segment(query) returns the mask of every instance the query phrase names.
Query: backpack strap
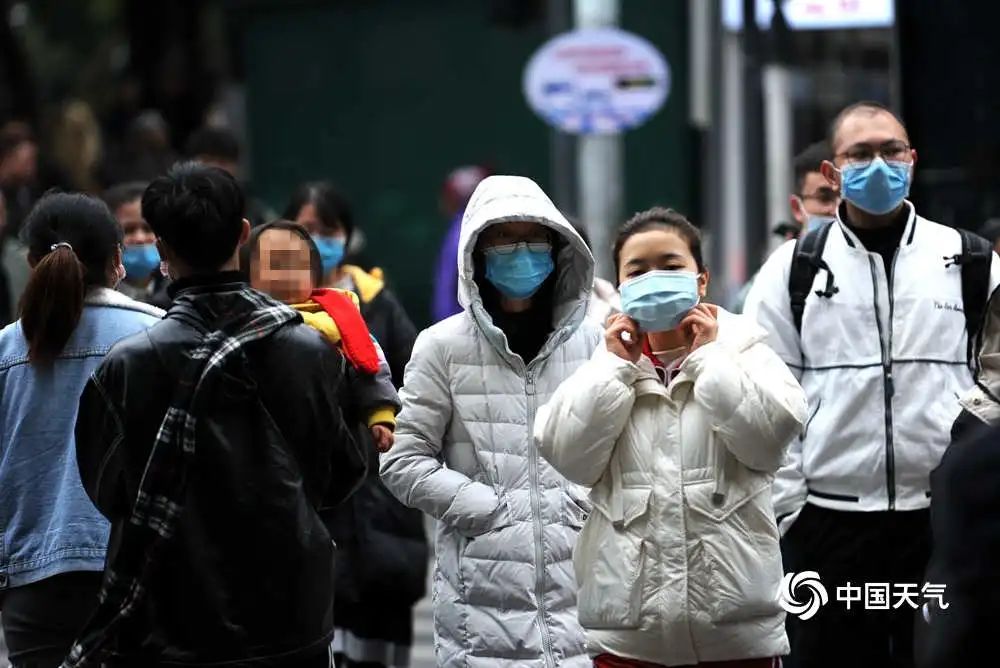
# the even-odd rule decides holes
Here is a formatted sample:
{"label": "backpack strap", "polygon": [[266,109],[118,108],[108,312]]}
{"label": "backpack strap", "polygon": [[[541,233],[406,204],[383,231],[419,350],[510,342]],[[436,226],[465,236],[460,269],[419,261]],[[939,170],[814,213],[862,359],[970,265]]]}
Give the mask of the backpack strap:
{"label": "backpack strap", "polygon": [[[822,258],[823,251],[831,228],[836,222],[831,221],[818,228],[808,232],[797,240],[793,253],[789,277],[788,290],[792,315],[797,333],[801,335],[802,322],[806,301],[811,290],[815,277],[820,269],[827,269],[826,265]],[[830,286],[829,292],[836,289]]]}
{"label": "backpack strap", "polygon": [[960,255],[946,258],[960,265],[963,305],[967,335],[967,361],[972,369],[977,364],[976,355],[976,341],[982,325],[988,300],[993,250],[991,245],[987,240],[976,234],[964,229],[958,229],[962,242]]}

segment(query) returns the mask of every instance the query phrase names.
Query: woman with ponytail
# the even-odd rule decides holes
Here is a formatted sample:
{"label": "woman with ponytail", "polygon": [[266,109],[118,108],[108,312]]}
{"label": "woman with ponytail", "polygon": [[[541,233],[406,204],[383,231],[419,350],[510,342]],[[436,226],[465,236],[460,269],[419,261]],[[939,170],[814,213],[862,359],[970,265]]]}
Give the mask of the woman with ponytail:
{"label": "woman with ponytail", "polygon": [[29,213],[22,230],[32,272],[19,306],[19,319],[0,331],[0,614],[13,666],[58,667],[94,606],[104,564],[109,528],[82,488],[76,461],[74,430],[79,399],[88,378],[114,343],[151,326],[163,313],[158,309],[132,300],[113,290],[123,277],[121,228],[103,202],[81,194],[57,193],[44,196]]}

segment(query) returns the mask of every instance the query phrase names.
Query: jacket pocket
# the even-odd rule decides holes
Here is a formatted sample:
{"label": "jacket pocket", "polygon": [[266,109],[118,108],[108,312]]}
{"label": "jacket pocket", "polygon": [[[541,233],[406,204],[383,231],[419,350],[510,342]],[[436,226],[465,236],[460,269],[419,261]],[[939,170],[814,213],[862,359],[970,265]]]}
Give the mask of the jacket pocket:
{"label": "jacket pocket", "polygon": [[624,488],[614,491],[611,499],[594,498],[594,511],[588,518],[578,540],[574,562],[579,590],[578,599],[579,621],[586,629],[632,629],[639,628],[643,596],[642,579],[646,550],[643,532],[648,515],[651,488]]}
{"label": "jacket pocket", "polygon": [[769,506],[769,488],[765,487],[723,514],[707,513],[705,508],[690,505],[689,522],[689,547],[690,551],[689,590],[693,607],[704,611],[716,623],[730,623],[779,613],[777,598],[782,576],[782,564],[777,527]]}
{"label": "jacket pocket", "polygon": [[582,493],[572,485],[567,485],[562,494],[563,504],[563,521],[566,526],[578,530],[582,528],[591,512],[593,504],[587,499],[586,495]]}

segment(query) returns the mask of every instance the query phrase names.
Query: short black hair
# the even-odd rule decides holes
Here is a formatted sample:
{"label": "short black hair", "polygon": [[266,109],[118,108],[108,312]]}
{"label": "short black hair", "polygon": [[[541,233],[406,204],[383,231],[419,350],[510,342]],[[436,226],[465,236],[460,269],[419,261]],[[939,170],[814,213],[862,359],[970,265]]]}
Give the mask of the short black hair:
{"label": "short black hair", "polygon": [[812,144],[796,155],[793,161],[794,183],[795,192],[801,195],[806,176],[811,173],[819,172],[823,162],[834,160],[829,141],[823,140]]}
{"label": "short black hair", "polygon": [[328,181],[305,182],[296,188],[284,212],[283,218],[290,220],[295,220],[304,206],[311,203],[314,207],[320,220],[326,227],[333,228],[339,225],[343,227],[346,235],[345,245],[349,246],[355,227],[352,209],[347,198],[338,188]]}
{"label": "short black hair", "polygon": [[653,208],[637,213],[620,227],[613,248],[613,254],[616,276],[620,269],[620,253],[625,243],[631,236],[657,228],[667,229],[676,233],[685,240],[696,262],[699,272],[705,272],[705,266],[703,260],[701,234],[697,227],[683,215],[673,209],[660,207]]}
{"label": "short black hair", "polygon": [[245,195],[235,179],[227,171],[195,162],[182,162],[174,165],[165,176],[158,177],[150,183],[142,198],[142,215],[156,235],[183,261],[197,272],[212,272],[218,270],[236,251],[242,230]]}
{"label": "short black hair", "polygon": [[309,248],[311,269],[314,281],[314,286],[318,288],[322,285],[324,276],[321,257],[318,248],[306,229],[301,225],[292,221],[282,219],[278,219],[256,227],[251,232],[247,242],[240,248],[240,270],[246,282],[250,283],[251,276],[250,267],[253,260],[258,255],[260,237],[267,231],[277,229],[287,230],[302,238]]}
{"label": "short black hair", "polygon": [[900,124],[908,135],[905,125],[900,117],[893,111],[883,104],[875,101],[866,100],[850,104],[839,112],[830,124],[828,135],[828,141],[831,151],[835,148],[837,135],[845,119],[849,116],[859,111],[864,111],[870,115],[882,113],[888,114]]}
{"label": "short black hair", "polygon": [[149,183],[142,181],[131,181],[115,185],[105,191],[102,197],[112,214],[115,214],[118,208],[133,201],[141,199]]}
{"label": "short black hair", "polygon": [[234,134],[226,129],[214,127],[204,127],[191,134],[185,145],[185,157],[192,159],[207,156],[237,162],[240,157],[240,143]]}

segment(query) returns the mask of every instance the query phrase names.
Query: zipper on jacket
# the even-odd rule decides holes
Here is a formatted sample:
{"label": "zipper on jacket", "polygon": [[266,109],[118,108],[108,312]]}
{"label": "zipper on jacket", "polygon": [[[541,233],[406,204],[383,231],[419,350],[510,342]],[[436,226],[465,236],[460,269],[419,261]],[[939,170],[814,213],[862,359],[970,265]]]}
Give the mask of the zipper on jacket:
{"label": "zipper on jacket", "polygon": [[536,575],[535,584],[539,623],[543,651],[547,665],[551,668],[555,668],[551,644],[551,633],[545,616],[544,593],[546,569],[545,569],[543,524],[541,515],[540,500],[538,496],[539,478],[538,456],[533,445],[533,425],[536,411],[535,402],[535,386],[534,373],[529,367],[525,367],[526,386],[525,390],[528,407],[528,417],[527,426],[529,442],[529,476],[530,498],[535,538],[535,565]]}
{"label": "zipper on jacket", "polygon": [[874,306],[879,339],[882,362],[884,394],[884,414],[886,469],[886,484],[888,504],[888,510],[895,510],[895,481],[894,458],[892,403],[894,388],[891,359],[892,351],[892,319],[894,307],[894,301],[892,293],[895,261],[898,253],[898,247],[887,270],[889,304],[888,337],[888,348],[885,333],[882,326],[879,304],[879,290],[877,270],[874,257],[869,253],[869,261],[873,285]]}

